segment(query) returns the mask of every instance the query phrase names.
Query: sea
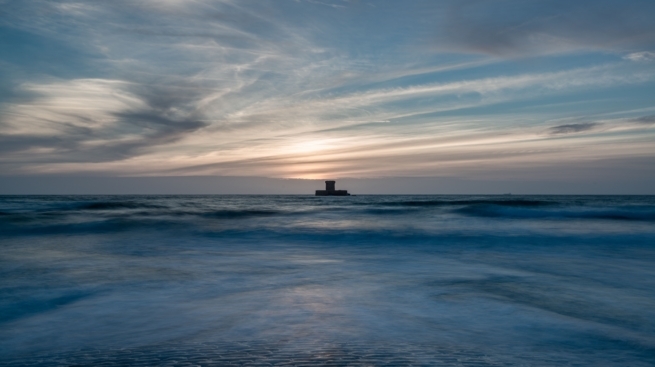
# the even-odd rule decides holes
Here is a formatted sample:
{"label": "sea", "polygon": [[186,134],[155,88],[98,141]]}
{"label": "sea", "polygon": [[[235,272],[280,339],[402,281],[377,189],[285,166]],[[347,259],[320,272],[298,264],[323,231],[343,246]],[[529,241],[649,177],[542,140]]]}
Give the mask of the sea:
{"label": "sea", "polygon": [[516,195],[406,196],[362,195],[345,197],[285,196],[207,196],[0,196],[0,366],[510,366],[655,366],[655,196],[522,196]]}

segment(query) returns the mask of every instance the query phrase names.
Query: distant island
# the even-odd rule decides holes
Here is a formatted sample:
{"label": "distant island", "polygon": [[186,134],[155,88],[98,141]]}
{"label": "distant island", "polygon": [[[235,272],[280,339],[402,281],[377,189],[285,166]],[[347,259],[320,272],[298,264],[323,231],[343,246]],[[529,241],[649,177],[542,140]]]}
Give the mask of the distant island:
{"label": "distant island", "polygon": [[326,186],[326,190],[316,190],[315,195],[318,196],[350,196],[350,195],[347,190],[336,190],[335,187],[335,181],[325,181]]}

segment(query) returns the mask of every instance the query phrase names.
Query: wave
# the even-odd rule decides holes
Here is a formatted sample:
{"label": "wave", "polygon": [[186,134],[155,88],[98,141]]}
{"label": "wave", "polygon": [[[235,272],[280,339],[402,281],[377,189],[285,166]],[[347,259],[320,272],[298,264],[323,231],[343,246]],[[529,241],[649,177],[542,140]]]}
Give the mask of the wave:
{"label": "wave", "polygon": [[79,215],[75,215],[76,211],[56,211],[32,213],[13,213],[0,217],[0,232],[6,234],[49,234],[72,233],[114,232],[136,229],[160,229],[189,228],[190,223],[199,223],[198,218],[207,221],[223,221],[242,220],[288,214],[282,211],[275,210],[253,209],[198,210],[198,211],[167,209],[164,210],[143,210],[139,211],[99,213],[91,215],[85,215],[83,221],[79,220]]}
{"label": "wave", "polygon": [[5,235],[25,235],[29,236],[36,235],[84,234],[114,233],[135,230],[152,230],[156,231],[180,229],[188,229],[188,223],[172,220],[154,219],[148,219],[129,217],[121,217],[103,220],[93,220],[81,222],[72,222],[66,223],[56,222],[52,223],[35,220],[26,221],[23,223],[0,223],[0,236]]}
{"label": "wave", "polygon": [[373,208],[371,209],[367,209],[363,211],[363,212],[367,214],[378,215],[398,215],[405,214],[413,212],[416,212],[417,208]]}
{"label": "wave", "polygon": [[208,228],[219,230],[236,229],[278,228],[281,232],[294,228],[326,228],[343,230],[347,228],[422,228],[426,226],[437,228],[466,227],[479,225],[481,221],[473,218],[493,218],[495,222],[525,222],[542,220],[564,222],[574,220],[613,222],[655,222],[655,198],[537,196],[533,197],[485,197],[481,196],[461,197],[357,197],[350,200],[317,201],[310,197],[211,197],[193,198],[181,197],[151,198],[131,197],[115,198],[105,197],[25,199],[23,204],[7,201],[0,208],[0,235],[46,234],[106,232],[132,230],[183,230],[202,231]]}
{"label": "wave", "polygon": [[268,210],[246,209],[242,209],[240,210],[222,210],[212,211],[204,214],[204,216],[217,218],[230,219],[245,218],[249,217],[266,216],[270,216],[282,214],[284,213],[282,211],[274,210]]}
{"label": "wave", "polygon": [[481,205],[477,206],[470,206],[455,210],[456,213],[470,216],[483,217],[509,218],[514,219],[537,219],[541,218],[548,219],[587,219],[606,220],[629,221],[655,221],[655,210],[638,210],[614,209],[607,210],[589,209],[584,210],[576,209],[546,210],[520,209],[505,208],[488,205]]}
{"label": "wave", "polygon": [[373,205],[399,206],[416,207],[434,207],[455,206],[478,205],[490,205],[514,207],[540,207],[558,205],[557,202],[543,200],[521,199],[467,199],[463,200],[412,200],[376,203]]}
{"label": "wave", "polygon": [[81,203],[72,207],[76,209],[87,210],[103,210],[126,209],[147,209],[166,208],[166,206],[156,204],[139,202],[129,201],[108,201],[104,202],[99,202]]}

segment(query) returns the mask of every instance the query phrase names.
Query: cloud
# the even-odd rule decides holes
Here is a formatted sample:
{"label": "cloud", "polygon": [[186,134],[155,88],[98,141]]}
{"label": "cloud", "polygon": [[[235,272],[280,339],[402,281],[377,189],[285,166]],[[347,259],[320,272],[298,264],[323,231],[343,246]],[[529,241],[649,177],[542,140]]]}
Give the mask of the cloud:
{"label": "cloud", "polygon": [[454,50],[503,56],[524,56],[587,50],[625,50],[655,46],[655,24],[651,19],[655,11],[655,3],[647,0],[632,1],[628,3],[620,0],[570,1],[564,0],[538,0],[534,1],[510,0],[491,1],[467,0],[453,2],[442,20],[442,35],[439,39],[441,46]]}
{"label": "cloud", "polygon": [[[253,105],[245,106],[232,116],[242,122],[253,122],[260,127],[270,121],[301,121],[321,124],[324,129],[343,129],[349,126],[364,124],[379,121],[410,121],[421,116],[443,112],[462,110],[501,103],[507,101],[534,98],[540,96],[584,90],[592,88],[604,88],[653,80],[654,76],[637,72],[628,72],[610,65],[606,66],[571,70],[549,73],[526,74],[456,81],[445,83],[434,83],[392,88],[370,88],[366,91],[336,95],[319,94],[302,96],[269,98]],[[243,128],[252,126],[244,123]]]}
{"label": "cloud", "polygon": [[305,0],[306,2],[334,8],[339,9],[346,8],[346,6],[338,3],[331,3],[322,1],[310,0]]}
{"label": "cloud", "polygon": [[631,53],[625,56],[624,55],[624,59],[637,62],[648,62],[655,61],[655,53],[651,52],[634,52],[636,53]]}
{"label": "cloud", "polygon": [[645,116],[633,119],[630,121],[635,122],[641,124],[655,124],[655,115],[648,115],[650,116]]}
{"label": "cloud", "polygon": [[[459,110],[565,91],[611,86],[641,81],[644,76],[639,73],[632,75],[610,66],[553,73],[531,74],[419,85],[400,88],[370,89],[364,92],[326,95],[322,92],[293,95],[294,88],[284,89],[269,83],[261,75],[245,76],[221,88],[211,79],[169,77],[155,81],[126,82],[117,80],[87,79],[23,85],[23,90],[37,96],[28,102],[9,104],[2,127],[14,143],[5,146],[7,152],[19,153],[5,163],[20,161],[25,164],[52,163],[87,163],[120,162],[153,160],[159,163],[149,165],[161,172],[204,174],[217,173],[278,175],[283,172],[297,176],[322,169],[335,170],[341,161],[343,174],[369,174],[355,166],[362,165],[378,171],[400,168],[395,164],[389,169],[366,162],[381,156],[406,168],[421,169],[419,164],[409,164],[412,156],[443,149],[456,149],[461,138],[463,146],[473,147],[483,143],[476,128],[441,123],[421,116],[447,111]],[[550,128],[549,133],[553,135],[580,132],[596,126],[588,124],[571,124]],[[437,133],[447,142],[428,137],[429,143],[419,142],[411,136],[433,135]],[[318,157],[316,161],[301,164],[303,156]],[[473,158],[462,152],[460,163]],[[408,154],[406,158],[392,158],[394,154]],[[369,126],[364,129],[347,129],[360,126]],[[504,129],[498,124],[496,134]],[[218,69],[219,76],[226,71]]]}
{"label": "cloud", "polygon": [[655,124],[655,116],[644,116],[636,118],[629,118],[625,117],[621,118],[602,119],[598,119],[594,122],[572,122],[551,127],[546,130],[546,134],[552,136],[574,134],[592,131],[596,133],[602,132],[608,139],[612,139],[613,133],[622,134],[631,133],[648,135],[648,125]]}
{"label": "cloud", "polygon": [[171,93],[162,87],[150,87],[147,94],[134,93],[136,89],[144,89],[143,85],[136,88],[131,83],[111,80],[84,79],[69,81],[55,81],[45,84],[26,84],[22,88],[36,95],[31,101],[9,105],[4,112],[4,117],[0,126],[2,130],[4,143],[1,149],[6,153],[13,153],[17,158],[4,159],[10,161],[23,159],[27,162],[34,160],[42,162],[102,162],[125,159],[139,154],[151,147],[176,141],[206,125],[195,113],[194,109],[183,110],[185,100],[189,93]]}
{"label": "cloud", "polygon": [[568,124],[551,127],[548,132],[552,135],[570,134],[582,132],[592,130],[601,125],[602,124],[596,123],[579,123],[575,124]]}
{"label": "cloud", "polygon": [[[0,73],[7,97],[0,102],[0,168],[36,172],[117,172],[121,174],[217,174],[291,176],[412,174],[503,162],[510,164],[571,156],[594,157],[596,143],[612,140],[608,131],[619,131],[618,123],[597,119],[598,110],[613,104],[598,101],[600,93],[612,100],[621,86],[621,97],[636,99],[630,94],[650,86],[655,80],[652,63],[617,61],[613,53],[599,61],[592,57],[572,57],[562,62],[553,59],[522,63],[480,55],[529,56],[567,51],[620,49],[629,61],[638,57],[636,50],[649,50],[649,25],[632,6],[606,0],[577,2],[500,0],[496,1],[391,2],[371,7],[362,3],[319,0],[324,5],[304,1],[122,0],[110,1],[8,1],[0,24],[12,30],[11,56],[0,56],[0,67],[10,63],[17,71]],[[603,134],[572,136],[567,141],[587,139],[582,146],[566,146],[545,135],[571,134],[597,128],[601,122]],[[612,151],[642,154],[646,149],[638,142]],[[423,47],[439,31],[439,48]],[[52,39],[65,57],[44,47]],[[610,12],[609,20],[599,21],[602,8]],[[348,7],[330,11],[324,4]],[[634,123],[629,130],[649,129]],[[600,121],[591,127],[578,121]]]}

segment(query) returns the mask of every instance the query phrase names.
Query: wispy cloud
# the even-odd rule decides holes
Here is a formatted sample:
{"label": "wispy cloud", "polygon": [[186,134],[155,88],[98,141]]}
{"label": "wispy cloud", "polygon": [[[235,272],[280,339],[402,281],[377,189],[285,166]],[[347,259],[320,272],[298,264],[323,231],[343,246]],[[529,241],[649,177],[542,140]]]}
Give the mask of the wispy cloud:
{"label": "wispy cloud", "polygon": [[655,115],[651,115],[647,116],[644,116],[633,119],[630,121],[636,122],[642,124],[655,124]]}
{"label": "wispy cloud", "polygon": [[591,130],[601,125],[598,123],[579,123],[577,124],[568,124],[551,127],[549,130],[549,133],[554,135],[569,134],[576,133]]}
{"label": "wispy cloud", "polygon": [[581,1],[547,0],[539,0],[528,3],[518,0],[496,1],[485,1],[473,0],[452,2],[442,21],[443,31],[439,36],[440,42],[445,46],[455,50],[485,53],[502,56],[525,56],[596,49],[621,51],[644,47],[649,48],[655,46],[655,26],[650,19],[655,12],[655,3],[646,0],[627,3],[619,0]]}
{"label": "wispy cloud", "polygon": [[[152,89],[148,89],[149,95],[135,93],[138,88],[129,82],[91,79],[87,80],[59,81],[39,85],[31,84],[24,85],[25,90],[38,96],[29,103],[11,105],[6,108],[2,124],[3,138],[14,143],[3,145],[3,150],[14,155],[10,160],[14,161],[19,157],[29,160],[39,157],[49,162],[74,161],[104,162],[123,159],[140,153],[142,149],[179,140],[186,133],[194,131],[206,125],[196,115],[193,106],[185,109],[184,100],[189,98],[188,91],[172,93],[161,87],[158,94]],[[43,153],[47,153],[47,158],[43,158]]]}
{"label": "wispy cloud", "polygon": [[[538,1],[530,5],[517,1],[415,2],[370,6],[358,1],[232,1],[228,0],[60,1],[4,1],[0,23],[24,41],[11,43],[0,60],[11,72],[0,72],[6,91],[1,90],[0,121],[0,166],[7,172],[109,172],[123,174],[199,174],[264,175],[289,177],[409,175],[428,175],[498,165],[518,167],[559,161],[564,155],[587,159],[603,155],[596,148],[600,143],[614,144],[633,155],[655,154],[642,140],[653,134],[650,117],[619,112],[611,122],[597,117],[603,113],[650,107],[642,91],[655,84],[655,65],[649,61],[651,48],[652,26],[633,5],[620,7],[618,1],[584,2],[586,6],[560,1]],[[555,54],[562,59],[513,62],[510,57]],[[59,56],[46,46],[54,39],[66,52]],[[598,22],[606,8],[613,20]],[[32,60],[53,60],[54,69]],[[597,102],[601,97],[615,104]]]}
{"label": "wispy cloud", "polygon": [[644,51],[642,52],[638,52],[627,54],[627,55],[623,57],[628,60],[639,62],[650,62],[655,61],[655,53],[651,52]]}

